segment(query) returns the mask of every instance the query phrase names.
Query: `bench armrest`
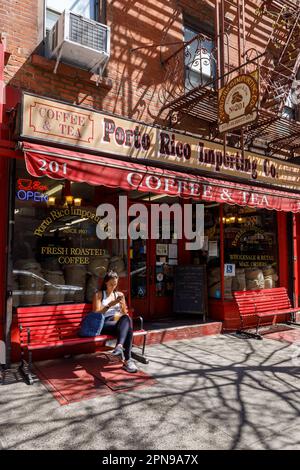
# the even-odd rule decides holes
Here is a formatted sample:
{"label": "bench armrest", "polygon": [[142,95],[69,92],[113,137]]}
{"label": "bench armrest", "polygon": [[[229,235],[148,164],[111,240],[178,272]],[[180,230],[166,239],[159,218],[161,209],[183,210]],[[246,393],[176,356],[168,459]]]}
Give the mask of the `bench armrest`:
{"label": "bench armrest", "polygon": [[142,330],[144,329],[143,326],[144,321],[142,316],[137,316],[139,317],[135,317],[131,320],[134,322],[135,321],[139,321],[140,323],[140,328],[138,328]]}

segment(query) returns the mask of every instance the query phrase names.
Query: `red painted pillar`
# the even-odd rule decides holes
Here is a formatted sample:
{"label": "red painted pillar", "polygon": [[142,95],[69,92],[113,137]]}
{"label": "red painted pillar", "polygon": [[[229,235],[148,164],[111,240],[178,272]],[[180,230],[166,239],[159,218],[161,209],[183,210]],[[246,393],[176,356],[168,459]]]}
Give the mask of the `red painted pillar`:
{"label": "red painted pillar", "polygon": [[4,96],[4,63],[5,45],[5,41],[2,40],[1,35],[0,37],[0,139],[1,137],[1,129],[3,120],[3,116]]}
{"label": "red painted pillar", "polygon": [[294,307],[298,309],[299,295],[299,274],[298,270],[299,270],[298,257],[298,253],[297,232],[297,223],[296,214],[293,213],[293,261],[294,273],[293,277],[294,283],[293,287]]}
{"label": "red painted pillar", "polygon": [[3,269],[0,269],[0,339],[4,340],[5,331],[6,289],[6,260],[7,252],[6,248],[7,244],[7,226],[6,226],[8,206],[8,194],[9,190],[8,185],[9,177],[8,164],[9,160],[0,156],[0,177],[1,181],[0,190],[0,264]]}
{"label": "red painted pillar", "polygon": [[223,208],[223,204],[220,204],[219,210],[219,214],[220,238],[220,270],[221,290],[221,299],[223,303],[224,301],[225,282],[224,273],[224,235],[223,214],[224,216]]}
{"label": "red painted pillar", "polygon": [[[8,177],[8,167],[7,160],[0,155],[0,177],[1,181],[0,190],[0,262],[2,267],[6,266],[6,222],[7,208],[7,197],[8,189],[7,185]],[[2,37],[0,37],[0,142],[2,135],[3,116],[4,102],[4,65],[5,41],[2,41]],[[5,269],[1,269],[0,272],[0,340],[4,340],[5,334],[5,290],[6,280]]]}
{"label": "red painted pillar", "polygon": [[287,227],[287,213],[283,212],[277,212],[278,241],[278,262],[279,286],[288,288],[289,278],[288,261],[288,250]]}

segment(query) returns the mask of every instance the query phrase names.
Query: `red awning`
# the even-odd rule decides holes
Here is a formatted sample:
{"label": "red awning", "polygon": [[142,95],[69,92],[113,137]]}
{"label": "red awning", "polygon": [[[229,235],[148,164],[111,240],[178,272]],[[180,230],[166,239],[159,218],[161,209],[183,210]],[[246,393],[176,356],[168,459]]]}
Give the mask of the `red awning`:
{"label": "red awning", "polygon": [[76,182],[84,182],[94,185],[103,185],[110,188],[120,188],[126,190],[137,190],[148,193],[154,193],[200,200],[254,207],[287,212],[300,212],[300,194],[286,192],[279,190],[257,187],[250,185],[231,182],[159,168],[147,165],[73,151],[24,142],[23,148],[27,170],[32,176],[37,177],[47,176],[54,179],[66,179]]}

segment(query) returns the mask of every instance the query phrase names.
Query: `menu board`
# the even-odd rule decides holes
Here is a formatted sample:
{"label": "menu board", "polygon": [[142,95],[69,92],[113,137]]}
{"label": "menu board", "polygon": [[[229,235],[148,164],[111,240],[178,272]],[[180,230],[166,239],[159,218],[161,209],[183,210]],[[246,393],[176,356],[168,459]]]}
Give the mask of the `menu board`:
{"label": "menu board", "polygon": [[173,309],[174,313],[198,314],[203,316],[204,321],[207,313],[207,293],[206,270],[206,265],[201,265],[197,266],[193,265],[188,265],[186,266],[177,266],[175,269],[175,281],[174,286]]}

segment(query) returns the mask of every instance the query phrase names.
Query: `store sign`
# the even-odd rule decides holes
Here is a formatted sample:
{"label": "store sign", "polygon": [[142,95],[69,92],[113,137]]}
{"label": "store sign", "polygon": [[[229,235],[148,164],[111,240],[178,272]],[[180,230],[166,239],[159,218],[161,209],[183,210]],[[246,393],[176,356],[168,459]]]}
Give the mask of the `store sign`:
{"label": "store sign", "polygon": [[19,178],[16,185],[17,186],[17,190],[32,191],[40,191],[38,192],[48,191],[48,186],[44,184],[37,180],[33,180],[29,179]]}
{"label": "store sign", "polygon": [[98,217],[94,211],[82,208],[78,208],[72,206],[67,208],[53,209],[48,215],[46,219],[42,220],[38,227],[37,226],[34,232],[34,235],[41,237],[45,235],[55,221],[58,221],[67,217],[77,217],[79,222],[87,220],[96,223],[100,223],[100,217]]}
{"label": "store sign", "polygon": [[48,195],[42,192],[48,190],[48,186],[42,184],[38,181],[30,180],[32,179],[28,179],[18,178],[16,186],[16,198],[22,201],[44,202],[48,202]]}
{"label": "store sign", "polygon": [[[96,151],[103,155],[126,157],[136,161],[140,160],[147,161],[154,166],[158,162],[169,163],[184,171],[197,169],[210,174],[238,178],[245,180],[271,184],[283,188],[300,190],[300,177],[299,166],[245,151],[243,156],[240,150],[232,147],[227,147],[225,153],[223,145],[191,136],[169,131],[128,120],[42,98],[27,94],[23,94],[21,137],[63,145],[73,146],[79,151],[84,149]],[[41,173],[49,165],[49,171],[63,178],[67,177],[67,165],[63,160],[59,164],[45,159],[41,164]]]}
{"label": "store sign", "polygon": [[252,72],[254,73],[240,75],[234,78],[224,87],[219,90],[218,97],[218,109],[219,131],[222,132],[226,132],[230,130],[239,128],[254,121],[257,117],[257,112],[259,96],[258,71]]}
{"label": "store sign", "polygon": [[224,264],[224,276],[227,277],[235,277],[235,264]]}
{"label": "store sign", "polygon": [[18,199],[22,201],[44,202],[48,202],[48,195],[35,191],[36,192],[30,191],[18,190],[16,194],[17,199]]}

